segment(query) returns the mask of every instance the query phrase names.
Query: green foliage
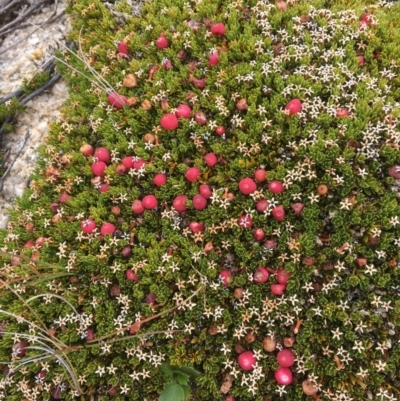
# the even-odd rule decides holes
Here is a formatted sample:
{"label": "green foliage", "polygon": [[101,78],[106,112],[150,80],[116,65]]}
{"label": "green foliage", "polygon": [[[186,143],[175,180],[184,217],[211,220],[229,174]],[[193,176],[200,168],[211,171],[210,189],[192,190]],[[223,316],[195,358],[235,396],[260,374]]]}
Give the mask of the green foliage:
{"label": "green foliage", "polygon": [[[288,1],[284,12],[274,2],[250,0],[246,2],[162,0],[144,4],[141,18],[127,17],[124,25],[118,13],[129,13],[129,2],[105,3],[98,1],[80,0],[67,3],[75,26],[69,37],[79,45],[77,55],[64,51],[58,68],[70,83],[70,98],[44,145],[28,191],[14,204],[8,229],[0,232],[2,258],[0,301],[3,327],[36,346],[34,335],[50,336],[52,349],[40,360],[39,350],[30,349],[24,357],[13,356],[14,334],[0,336],[0,362],[19,367],[5,386],[8,400],[28,398],[34,387],[45,399],[62,388],[60,399],[87,401],[96,396],[104,400],[215,400],[230,396],[243,401],[274,399],[306,401],[303,384],[313,385],[321,400],[396,399],[400,381],[400,302],[400,213],[398,168],[400,164],[399,44],[400,6],[376,1]],[[275,379],[278,349],[290,346],[294,353],[293,384],[281,387]],[[110,150],[104,175],[95,177],[92,171],[93,158],[81,154],[82,144]],[[159,120],[166,114],[173,114],[181,103],[192,108],[190,119],[179,118],[177,130],[163,129]],[[261,168],[267,170],[267,181],[255,181],[257,190],[248,195],[239,190],[239,182]],[[251,371],[241,371],[236,358],[243,349],[253,351],[258,361]],[[131,203],[154,194],[158,206],[135,215]],[[193,202],[201,184],[210,185],[205,208],[197,211]],[[114,90],[128,99],[126,107],[117,108],[108,103],[107,92]],[[281,296],[272,293],[282,271],[291,274]],[[270,274],[267,283],[254,282],[254,270],[263,265]],[[289,116],[286,105],[296,97],[302,104],[302,111]],[[209,24],[222,21],[226,28],[225,36],[212,35]],[[178,213],[173,202],[178,195],[187,195],[186,210]],[[193,183],[184,177],[188,167],[200,169],[200,179]],[[168,182],[157,188],[152,180],[157,173],[165,173]],[[274,179],[283,183],[284,190],[274,194],[268,186]],[[366,10],[374,15],[365,29],[358,25]],[[164,33],[170,46],[159,50],[154,42]],[[209,52],[218,52],[219,65],[208,66]],[[210,167],[203,157],[213,151],[218,163]],[[129,55],[118,54],[115,43],[125,42]],[[113,234],[100,233],[104,222],[113,224]],[[83,232],[87,219],[97,224],[91,233]],[[265,339],[278,343],[274,352],[265,348]],[[197,112],[204,112],[207,123],[199,125]],[[284,207],[283,219],[276,218],[276,206]],[[47,372],[40,385],[35,377],[40,370]],[[252,230],[261,228],[265,235],[258,240]],[[54,353],[63,357],[66,363],[59,366]],[[135,164],[120,172],[132,156]],[[256,202],[268,200],[264,212]],[[204,89],[195,81],[206,78]],[[54,294],[69,302],[55,302]]]}

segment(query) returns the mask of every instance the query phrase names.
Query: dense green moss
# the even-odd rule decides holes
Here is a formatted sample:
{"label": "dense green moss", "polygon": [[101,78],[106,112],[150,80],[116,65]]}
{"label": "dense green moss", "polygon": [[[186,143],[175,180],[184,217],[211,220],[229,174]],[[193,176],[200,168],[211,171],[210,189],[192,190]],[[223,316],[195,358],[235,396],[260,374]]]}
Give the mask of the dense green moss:
{"label": "dense green moss", "polygon": [[[7,387],[7,400],[34,399],[33,392],[57,399],[90,399],[93,394],[112,400],[156,400],[167,383],[159,368],[164,359],[176,366],[191,366],[203,373],[192,385],[192,399],[281,400],[307,400],[303,387],[316,391],[321,400],[397,399],[399,384],[399,212],[397,169],[399,162],[399,41],[400,7],[383,2],[313,1],[288,1],[285,12],[266,1],[156,1],[144,6],[142,18],[132,18],[120,27],[103,3],[80,0],[67,5],[75,23],[71,38],[81,46],[77,57],[65,52],[59,68],[69,81],[72,93],[59,121],[54,124],[29,188],[11,213],[9,229],[1,233],[3,260],[1,301],[5,331],[19,334],[1,336],[0,361],[10,361],[13,345],[25,339],[32,348],[25,354],[14,350],[15,367],[34,356],[30,363],[13,373]],[[290,347],[294,351],[293,382],[284,387],[275,380],[278,349]],[[94,161],[79,150],[83,144],[107,148],[111,154],[103,176],[95,178],[91,168]],[[189,119],[180,118],[176,129],[162,129],[159,119],[175,111],[180,104],[188,104],[193,110]],[[240,370],[236,355],[245,349],[253,351],[258,361],[250,372]],[[196,210],[192,200],[199,191],[199,184],[209,184],[212,194],[203,210]],[[137,215],[132,210],[132,202],[155,194],[158,204]],[[253,178],[258,168],[267,170],[267,180],[254,180],[257,190],[246,194],[241,179]],[[282,296],[270,292],[283,270],[291,274]],[[253,272],[262,265],[271,273],[266,283],[256,283]],[[118,109],[109,104],[104,88],[120,93],[113,101],[131,104]],[[187,210],[179,212],[171,206],[178,195],[187,195]],[[191,166],[201,171],[198,180],[192,182],[184,176]],[[166,173],[166,184],[157,188],[152,179],[158,173]],[[223,23],[227,31],[222,35],[213,35],[213,23]],[[218,157],[215,166],[207,165],[204,156],[212,152]],[[132,167],[118,173],[127,156],[134,156]],[[118,54],[115,42],[125,42],[129,55]],[[299,99],[303,110],[286,110],[293,99]],[[159,50],[155,41],[164,34],[169,46]],[[104,223],[112,223],[116,232],[99,234]],[[128,4],[114,4],[117,13],[129,13]],[[264,213],[256,210],[257,201],[268,199]],[[218,65],[208,65],[210,52],[218,55]],[[275,180],[284,185],[276,194],[270,186]],[[93,221],[97,227],[91,234],[85,232]],[[41,380],[36,377],[40,370],[47,372]],[[45,343],[34,342],[34,333]],[[276,339],[276,350],[268,348]],[[69,304],[49,294],[63,297]]]}

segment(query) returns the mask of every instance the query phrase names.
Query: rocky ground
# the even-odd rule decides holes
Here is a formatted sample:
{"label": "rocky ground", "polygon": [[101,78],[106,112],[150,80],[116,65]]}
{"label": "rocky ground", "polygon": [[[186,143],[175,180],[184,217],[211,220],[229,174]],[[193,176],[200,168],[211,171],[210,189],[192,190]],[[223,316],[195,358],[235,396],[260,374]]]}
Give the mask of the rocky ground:
{"label": "rocky ground", "polygon": [[[1,150],[7,154],[7,161],[6,168],[12,167],[4,180],[2,189],[0,193],[0,227],[5,229],[8,219],[7,211],[12,205],[15,197],[21,196],[28,183],[29,177],[34,168],[37,157],[37,148],[42,142],[49,130],[49,123],[57,117],[58,111],[67,97],[68,90],[65,82],[61,78],[56,84],[26,104],[26,111],[19,115],[16,130],[1,137]],[[23,27],[5,36],[0,44],[0,99],[6,96],[20,87],[24,77],[30,77],[46,62],[50,60],[54,48],[60,48],[60,43],[65,43],[65,36],[69,28],[68,16],[63,12],[65,5],[61,3],[52,3],[44,7],[37,13],[24,20]],[[54,22],[44,23],[52,18]],[[3,5],[0,0],[0,10]],[[60,18],[54,18],[57,14]]]}

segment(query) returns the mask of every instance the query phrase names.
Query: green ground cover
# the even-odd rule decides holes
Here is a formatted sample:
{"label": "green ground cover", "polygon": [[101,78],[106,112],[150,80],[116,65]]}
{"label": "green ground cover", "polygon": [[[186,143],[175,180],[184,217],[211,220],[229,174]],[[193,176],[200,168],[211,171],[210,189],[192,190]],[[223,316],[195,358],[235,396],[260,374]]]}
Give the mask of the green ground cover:
{"label": "green ground cover", "polygon": [[400,6],[382,1],[331,1],[245,2],[161,0],[144,5],[141,16],[115,20],[115,15],[130,15],[130,5],[122,1],[106,6],[98,1],[77,0],[67,3],[73,22],[71,37],[78,45],[77,55],[65,50],[57,69],[69,80],[70,97],[40,152],[40,159],[28,190],[15,204],[8,229],[0,232],[2,267],[0,360],[3,364],[0,400],[158,400],[218,400],[235,401],[257,400],[397,400],[400,388],[399,365],[400,285],[399,252],[400,242],[398,184],[400,178],[399,123]]}

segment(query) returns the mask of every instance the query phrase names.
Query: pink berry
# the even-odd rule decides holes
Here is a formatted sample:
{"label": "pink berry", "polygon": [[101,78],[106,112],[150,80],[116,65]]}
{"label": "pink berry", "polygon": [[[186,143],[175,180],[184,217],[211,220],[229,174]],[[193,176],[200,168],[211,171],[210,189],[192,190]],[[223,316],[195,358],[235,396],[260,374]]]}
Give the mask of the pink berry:
{"label": "pink berry", "polygon": [[243,351],[238,357],[238,363],[241,369],[245,371],[251,371],[256,363],[256,359],[253,352],[251,351]]}
{"label": "pink berry", "polygon": [[248,195],[256,191],[257,187],[257,186],[253,179],[252,179],[248,177],[243,179],[239,182],[239,189],[243,194]]}
{"label": "pink berry", "polygon": [[19,357],[23,357],[25,356],[27,351],[27,346],[28,348],[29,344],[27,341],[21,341],[16,343],[15,343],[12,348],[12,351],[15,356]]}
{"label": "pink berry", "polygon": [[87,219],[81,222],[81,228],[84,233],[89,234],[90,234],[95,230],[96,226],[96,225],[94,221],[90,219]]}
{"label": "pink berry", "polygon": [[211,152],[209,153],[207,153],[204,157],[204,159],[206,163],[209,167],[213,167],[218,161],[218,160],[215,154]]}
{"label": "pink berry", "polygon": [[256,206],[256,210],[261,213],[262,213],[267,209],[269,205],[269,201],[266,199],[262,199],[258,201],[257,200]]}
{"label": "pink berry", "polygon": [[156,45],[158,49],[164,49],[168,47],[169,45],[167,38],[163,35],[161,35],[156,41]]}
{"label": "pink berry", "polygon": [[259,283],[263,283],[267,282],[269,277],[269,273],[267,269],[265,267],[261,266],[260,266],[256,268],[254,272],[253,277],[254,282]]}
{"label": "pink berry", "polygon": [[267,178],[267,173],[265,169],[261,168],[260,168],[255,171],[255,175],[254,176],[256,181],[260,182],[264,182]]}
{"label": "pink berry", "polygon": [[368,25],[372,22],[372,14],[368,13],[364,13],[361,17],[361,21]]}
{"label": "pink berry", "polygon": [[291,274],[292,273],[287,273],[283,270],[285,269],[278,269],[276,275],[277,273],[277,281],[278,283],[286,286],[289,278],[290,278]]}
{"label": "pink berry", "polygon": [[135,169],[139,169],[147,163],[142,159],[137,157],[134,157],[133,160],[133,168]]}
{"label": "pink berry", "polygon": [[359,66],[363,66],[365,63],[365,59],[364,55],[357,55],[358,63]]}
{"label": "pink berry", "polygon": [[108,191],[110,187],[110,185],[106,183],[102,183],[104,184],[101,184],[99,188],[98,187],[98,191],[101,193],[105,193],[108,192]]}
{"label": "pink berry", "polygon": [[158,202],[156,197],[154,196],[156,195],[145,195],[142,200],[142,204],[145,209],[154,209],[158,206]]}
{"label": "pink berry", "polygon": [[120,41],[117,45],[117,49],[118,53],[123,53],[121,54],[129,55],[128,47],[124,41]]}
{"label": "pink berry", "polygon": [[289,368],[283,367],[281,367],[276,370],[274,374],[276,380],[278,384],[283,385],[289,385],[292,381],[293,377],[292,372]]}
{"label": "pink berry", "polygon": [[216,24],[212,24],[210,29],[212,34],[216,36],[222,36],[225,34],[226,30],[226,28],[224,24],[222,23],[214,23]]}
{"label": "pink berry", "polygon": [[179,124],[178,119],[175,114],[169,113],[170,114],[165,114],[160,120],[160,125],[166,130],[173,130],[177,129]]}
{"label": "pink berry", "polygon": [[202,210],[206,208],[207,204],[207,199],[205,198],[200,194],[196,194],[193,198],[193,201],[192,199],[194,209],[198,210]]}
{"label": "pink berry", "polygon": [[101,161],[97,161],[91,165],[91,169],[94,175],[102,177],[103,176],[106,168],[107,167],[105,163]]}
{"label": "pink berry", "polygon": [[270,240],[266,240],[264,244],[264,247],[268,249],[269,250],[275,250],[277,247],[277,242],[275,240],[269,239]]}
{"label": "pink berry", "polygon": [[85,157],[92,156],[94,153],[94,148],[89,144],[84,144],[80,147],[80,151]]}
{"label": "pink berry", "polygon": [[33,241],[29,240],[23,245],[23,248],[30,248],[35,246],[35,243]]}
{"label": "pink berry", "polygon": [[126,279],[129,281],[133,281],[137,282],[139,279],[139,278],[136,274],[132,269],[127,269],[125,273]]}
{"label": "pink berry", "polygon": [[282,296],[286,289],[286,285],[280,284],[271,284],[270,289],[272,294],[280,296],[281,294]]}
{"label": "pink berry", "polygon": [[204,112],[200,111],[196,111],[194,117],[195,121],[200,125],[205,125],[207,122],[207,118]]}
{"label": "pink berry", "polygon": [[225,127],[223,126],[217,126],[215,130],[215,131],[217,135],[222,136],[225,132]]}
{"label": "pink berry", "polygon": [[283,221],[285,218],[285,211],[282,205],[278,205],[272,209],[272,216],[278,221]]}
{"label": "pink berry", "polygon": [[219,276],[222,282],[222,285],[225,287],[229,286],[230,282],[231,284],[232,278],[230,272],[230,271],[225,269],[220,272]]}
{"label": "pink berry", "polygon": [[158,187],[160,187],[166,184],[167,179],[166,175],[162,173],[159,173],[155,175],[153,179],[153,183]]}
{"label": "pink berry", "polygon": [[183,195],[178,195],[173,201],[173,206],[178,212],[182,212],[187,210],[187,205],[186,207],[185,203],[188,199],[187,196]]}
{"label": "pink berry", "polygon": [[283,185],[280,181],[274,180],[268,184],[268,189],[274,194],[282,193],[286,190],[285,189]]}
{"label": "pink berry", "polygon": [[208,66],[215,66],[219,64],[219,57],[218,53],[210,53],[209,56],[208,62]]}
{"label": "pink berry", "polygon": [[108,149],[104,147],[99,147],[101,148],[97,148],[94,153],[94,157],[99,161],[101,161],[105,163],[109,163],[111,159],[110,153]]}
{"label": "pink berry", "polygon": [[289,101],[285,107],[285,109],[289,111],[289,115],[294,115],[300,113],[302,110],[302,104],[300,100],[296,98]]}
{"label": "pink berry", "polygon": [[198,180],[201,174],[198,168],[196,167],[192,167],[188,168],[185,174],[186,179],[191,182],[194,182]]}
{"label": "pink berry", "polygon": [[154,209],[158,206],[158,202],[156,197],[153,195],[145,195],[142,200],[142,204],[145,209]]}
{"label": "pink berry", "polygon": [[133,168],[134,158],[133,156],[127,156],[123,158],[121,162],[126,168],[126,169],[130,169]]}
{"label": "pink berry", "polygon": [[126,97],[115,92],[112,92],[108,94],[107,99],[109,103],[109,104],[118,109],[120,109],[124,108],[127,104],[127,99]]}
{"label": "pink berry", "polygon": [[192,111],[190,107],[188,105],[184,104],[180,104],[177,108],[175,114],[178,118],[182,118],[186,119],[190,117]]}
{"label": "pink berry", "polygon": [[71,197],[70,195],[64,192],[65,193],[61,193],[59,198],[59,202],[62,204],[66,203]]}
{"label": "pink berry", "polygon": [[347,117],[351,114],[350,113],[348,109],[349,108],[343,107],[339,107],[336,111],[336,117],[341,118]]}
{"label": "pink berry", "polygon": [[204,224],[197,222],[191,222],[190,224],[189,222],[189,228],[193,231],[191,232],[196,233],[204,231]]}
{"label": "pink berry", "polygon": [[400,165],[392,165],[388,170],[388,172],[389,176],[397,180],[398,179],[400,179]]}
{"label": "pink berry", "polygon": [[265,233],[263,229],[262,228],[258,228],[253,230],[253,234],[254,238],[258,241],[260,241],[265,237]]}
{"label": "pink berry", "polygon": [[238,219],[238,223],[240,227],[245,228],[250,228],[253,226],[253,222],[252,218],[248,215],[243,215]]}
{"label": "pink berry", "polygon": [[132,210],[134,214],[140,214],[144,212],[144,207],[142,203],[142,201],[138,200],[134,200],[132,204]]}
{"label": "pink berry", "polygon": [[108,234],[111,235],[115,232],[115,227],[112,223],[108,223],[106,222],[102,224],[100,231],[101,235],[103,235],[104,236]]}
{"label": "pink berry", "polygon": [[210,188],[209,185],[205,184],[201,184],[199,187],[199,191],[201,195],[207,199],[209,199],[211,197],[212,193]]}
{"label": "pink berry", "polygon": [[127,168],[122,164],[121,164],[116,167],[115,171],[117,175],[122,175],[126,172]]}
{"label": "pink berry", "polygon": [[304,203],[297,202],[292,204],[291,205],[291,206],[295,213],[298,218],[301,215],[302,211],[305,206]]}
{"label": "pink berry", "polygon": [[289,349],[284,349],[280,351],[279,351],[277,355],[277,360],[278,364],[282,367],[288,368],[294,365],[294,357],[293,352]]}

